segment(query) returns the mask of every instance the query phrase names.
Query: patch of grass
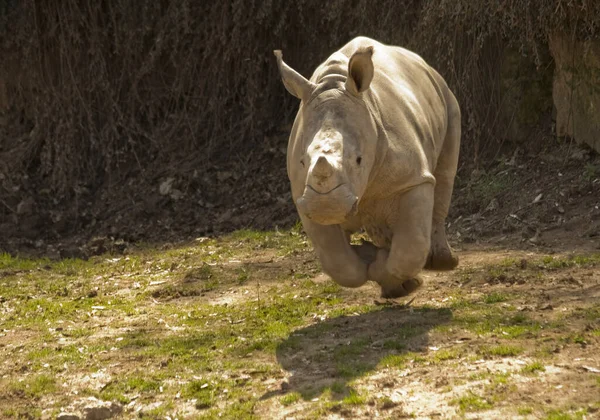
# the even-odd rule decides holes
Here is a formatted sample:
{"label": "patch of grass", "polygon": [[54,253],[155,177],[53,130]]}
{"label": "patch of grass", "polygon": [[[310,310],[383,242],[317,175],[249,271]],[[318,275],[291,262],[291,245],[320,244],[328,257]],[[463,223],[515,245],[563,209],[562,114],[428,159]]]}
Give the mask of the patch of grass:
{"label": "patch of grass", "polygon": [[560,269],[578,266],[579,267],[592,267],[600,264],[600,253],[594,253],[586,255],[560,256],[559,257],[553,256],[546,256],[542,258],[540,266],[545,269]]}
{"label": "patch of grass", "polygon": [[458,405],[459,409],[464,412],[469,412],[486,410],[492,408],[493,404],[485,399],[473,393],[468,393],[470,394],[455,399],[450,402],[453,405]]}
{"label": "patch of grass", "polygon": [[[583,310],[583,314],[585,318],[592,321],[596,320],[600,320],[600,305],[593,305],[595,306],[588,307],[584,309]],[[596,332],[598,331],[597,329]]]}
{"label": "patch of grass", "polygon": [[222,390],[218,383],[216,385],[204,380],[195,380],[188,383],[183,394],[184,397],[196,399],[195,407],[198,409],[206,409],[211,407],[214,405],[217,393]]}
{"label": "patch of grass", "polygon": [[14,257],[7,253],[0,253],[0,271],[5,272],[28,271],[36,269],[45,265],[49,264],[50,261],[47,259],[40,259],[36,260],[18,257]]}
{"label": "patch of grass", "polygon": [[479,335],[497,334],[503,337],[512,339],[519,338],[525,335],[535,335],[541,328],[541,323],[530,319],[525,314],[517,314],[508,318],[505,310],[494,306],[480,305],[465,311],[456,311],[454,318],[454,323]]}
{"label": "patch of grass", "polygon": [[56,391],[57,387],[55,378],[43,374],[32,377],[28,377],[27,379],[20,382],[14,382],[9,385],[9,390],[14,393],[19,394],[23,394],[29,397],[37,399],[44,395],[51,394]]}
{"label": "patch of grass", "polygon": [[509,257],[501,260],[498,264],[499,267],[504,267],[509,268],[516,267],[518,264],[519,266],[519,260],[516,258]]}
{"label": "patch of grass", "polygon": [[581,409],[571,413],[567,411],[558,409],[551,409],[546,414],[545,420],[580,420],[586,418],[587,409]]}
{"label": "patch of grass", "polygon": [[242,284],[246,283],[249,278],[250,278],[250,274],[248,270],[244,268],[241,268],[237,271],[238,275],[237,273],[236,283],[241,285]]}
{"label": "patch of grass", "polygon": [[532,414],[534,410],[530,407],[520,407],[517,409],[517,413],[520,415],[524,416]]}
{"label": "patch of grass", "polygon": [[399,351],[403,351],[406,347],[406,342],[405,340],[393,339],[389,339],[391,340],[386,340],[383,344],[383,348],[386,349]]}
{"label": "patch of grass", "polygon": [[[204,419],[212,419],[237,420],[241,419],[246,420],[259,420],[259,417],[254,412],[254,408],[256,403],[253,399],[249,401],[237,401],[228,403],[224,407],[212,408],[195,418]],[[199,406],[197,402],[195,406]]]}
{"label": "patch of grass", "polygon": [[429,361],[434,364],[437,364],[447,360],[458,359],[461,355],[460,350],[456,349],[442,349],[432,353],[429,357]]}
{"label": "patch of grass", "polygon": [[350,390],[350,394],[343,398],[342,403],[342,404],[354,406],[364,405],[366,402],[366,398],[354,390]]}
{"label": "patch of grass", "polygon": [[524,366],[521,370],[522,373],[527,374],[535,374],[539,372],[543,372],[545,371],[545,367],[542,363],[538,361],[534,361]]}
{"label": "patch of grass", "polygon": [[109,383],[100,393],[101,397],[106,400],[111,400],[115,399],[123,403],[129,402],[128,394],[130,395],[140,393],[152,394],[159,391],[161,384],[158,380],[141,376],[135,376],[116,380]]}
{"label": "patch of grass", "polygon": [[491,376],[491,373],[489,372],[477,372],[472,374],[467,378],[471,381],[480,381],[487,378]]}
{"label": "patch of grass", "polygon": [[359,362],[359,356],[365,353],[367,348],[372,343],[366,339],[360,339],[351,342],[346,345],[342,345],[334,349],[333,357],[338,374],[343,377],[353,377],[360,376],[366,372],[369,368],[367,364]]}
{"label": "patch of grass", "polygon": [[523,353],[524,349],[520,346],[508,345],[496,345],[498,346],[487,347],[483,347],[480,351],[483,355],[487,356],[510,357],[516,356]]}
{"label": "patch of grass", "polygon": [[484,303],[489,304],[491,304],[503,302],[507,301],[509,298],[506,294],[498,292],[494,292],[489,294],[484,297]]}
{"label": "patch of grass", "polygon": [[338,375],[344,378],[353,378],[362,376],[368,372],[372,367],[370,364],[357,361],[348,361],[348,363],[336,363],[336,370]]}
{"label": "patch of grass", "polygon": [[508,379],[512,375],[508,372],[499,372],[492,375],[491,380],[492,386],[503,385],[509,384],[508,383]]}
{"label": "patch of grass", "polygon": [[347,391],[347,386],[342,382],[337,381],[332,384],[331,383],[330,390],[333,392],[339,394],[341,394]]}
{"label": "patch of grass", "polygon": [[410,352],[402,354],[390,354],[383,357],[380,361],[378,365],[380,367],[395,368],[400,369],[404,369],[411,360],[413,360],[418,363],[426,361],[424,357],[418,355],[415,353]]}
{"label": "patch of grass", "polygon": [[280,398],[280,403],[285,406],[288,406],[297,402],[301,399],[301,394],[297,392],[291,392]]}
{"label": "patch of grass", "polygon": [[286,255],[294,252],[300,249],[308,249],[308,244],[305,237],[300,233],[301,229],[293,228],[288,231],[258,231],[249,229],[236,231],[228,235],[223,239],[233,241],[240,241],[256,249],[276,249],[279,255]]}

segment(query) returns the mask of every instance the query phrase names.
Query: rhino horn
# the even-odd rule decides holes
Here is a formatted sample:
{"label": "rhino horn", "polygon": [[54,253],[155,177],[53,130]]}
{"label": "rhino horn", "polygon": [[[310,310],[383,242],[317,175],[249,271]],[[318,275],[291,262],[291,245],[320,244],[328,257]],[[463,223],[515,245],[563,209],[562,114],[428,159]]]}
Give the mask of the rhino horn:
{"label": "rhino horn", "polygon": [[286,64],[283,60],[282,50],[274,50],[274,54],[277,59],[277,63],[282,80],[285,87],[290,94],[306,102],[310,97],[316,86],[293,69]]}
{"label": "rhino horn", "polygon": [[317,177],[324,179],[330,177],[334,171],[332,166],[329,162],[326,157],[320,156],[315,164],[314,169],[313,167],[312,174]]}

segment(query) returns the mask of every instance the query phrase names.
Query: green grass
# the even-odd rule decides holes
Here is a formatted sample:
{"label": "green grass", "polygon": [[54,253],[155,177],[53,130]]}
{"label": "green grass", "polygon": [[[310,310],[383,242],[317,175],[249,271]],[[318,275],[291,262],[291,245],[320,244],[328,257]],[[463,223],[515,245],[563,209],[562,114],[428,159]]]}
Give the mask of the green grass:
{"label": "green grass", "polygon": [[500,345],[489,347],[483,347],[480,351],[483,355],[487,356],[508,357],[513,357],[523,353],[524,349],[522,347],[513,345],[507,345]]}
{"label": "green grass", "polygon": [[36,260],[18,257],[14,257],[7,253],[0,253],[0,272],[8,273],[18,271],[29,271],[33,270],[38,269],[51,263],[48,259],[40,259]]}
{"label": "green grass", "polygon": [[45,374],[41,374],[33,377],[30,377],[22,381],[15,381],[10,384],[9,387],[10,392],[17,395],[25,395],[32,398],[40,398],[42,395],[54,393],[57,389],[56,379]]}
{"label": "green grass", "polygon": [[464,412],[468,412],[481,411],[489,409],[493,407],[493,404],[482,397],[472,393],[466,395],[453,400],[451,402],[452,405],[458,405],[459,409]]}
{"label": "green grass", "polygon": [[574,412],[570,412],[571,410],[550,409],[546,414],[545,420],[580,420],[586,418],[586,414],[588,414],[587,409],[580,409]]}
{"label": "green grass", "polygon": [[491,304],[508,301],[509,299],[508,295],[501,293],[497,292],[494,292],[489,294],[484,297],[484,303],[489,304]]}
{"label": "green grass", "polygon": [[545,367],[542,363],[538,361],[534,361],[524,366],[521,370],[522,373],[527,374],[535,374],[539,372],[543,372],[545,371]]}
{"label": "green grass", "polygon": [[600,253],[592,253],[588,255],[579,255],[562,257],[547,256],[542,258],[540,266],[546,269],[560,269],[574,267],[592,267],[600,265]]}
{"label": "green grass", "polygon": [[526,336],[536,336],[542,327],[538,321],[531,319],[526,315],[520,313],[509,317],[506,309],[496,307],[487,305],[476,305],[468,309],[457,311],[454,316],[454,323],[459,325],[468,330],[481,335],[486,335],[495,334],[507,339],[517,339]]}
{"label": "green grass", "polygon": [[343,404],[352,406],[356,406],[363,405],[366,403],[366,399],[364,396],[353,390],[351,390],[349,394],[345,397],[343,398],[342,403]]}
{"label": "green grass", "polygon": [[520,407],[517,409],[517,413],[520,415],[524,416],[532,414],[535,411],[530,407]]}
{"label": "green grass", "polygon": [[291,405],[297,402],[301,399],[301,394],[297,392],[291,392],[280,398],[280,401],[282,405],[287,406]]}
{"label": "green grass", "polygon": [[443,349],[433,352],[429,355],[428,360],[433,364],[439,364],[445,361],[456,359],[461,357],[461,351],[455,347],[451,349]]}

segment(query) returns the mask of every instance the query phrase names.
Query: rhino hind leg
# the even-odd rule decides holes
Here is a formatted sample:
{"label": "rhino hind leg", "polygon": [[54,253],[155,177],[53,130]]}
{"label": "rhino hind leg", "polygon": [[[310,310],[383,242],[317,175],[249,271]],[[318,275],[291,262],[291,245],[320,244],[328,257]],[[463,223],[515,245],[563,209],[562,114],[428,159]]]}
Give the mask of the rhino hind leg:
{"label": "rhino hind leg", "polygon": [[432,227],[432,234],[431,247],[424,268],[430,270],[437,270],[442,271],[451,270],[457,267],[459,260],[450,247],[447,241],[444,223],[438,223]]}
{"label": "rhino hind leg", "polygon": [[424,268],[434,270],[452,270],[458,265],[458,258],[451,249],[448,243],[446,235],[445,224],[450,205],[458,162],[461,132],[461,120],[459,107],[452,93],[448,90],[447,94],[448,112],[448,128],[434,174],[436,181],[434,193],[434,202],[431,238],[431,248]]}

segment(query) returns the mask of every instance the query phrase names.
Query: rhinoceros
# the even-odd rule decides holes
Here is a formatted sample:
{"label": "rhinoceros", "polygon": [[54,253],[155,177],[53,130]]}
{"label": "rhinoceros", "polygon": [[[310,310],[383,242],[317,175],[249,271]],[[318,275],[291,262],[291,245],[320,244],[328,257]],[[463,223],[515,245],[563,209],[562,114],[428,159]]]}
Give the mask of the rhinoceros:
{"label": "rhinoceros", "polygon": [[[370,280],[380,284],[382,298],[395,298],[411,294],[422,285],[421,269],[450,270],[457,266],[458,259],[448,244],[445,225],[456,175],[461,133],[461,114],[459,104],[443,78],[417,54],[398,46],[387,45],[366,37],[357,37],[329,56],[314,72],[308,80],[284,62],[281,50],[274,50],[281,79],[288,92],[301,100],[291,131],[287,151],[287,169],[293,200],[305,231],[326,274],[341,286],[356,288]],[[351,233],[364,230],[372,241],[351,245]]]}

